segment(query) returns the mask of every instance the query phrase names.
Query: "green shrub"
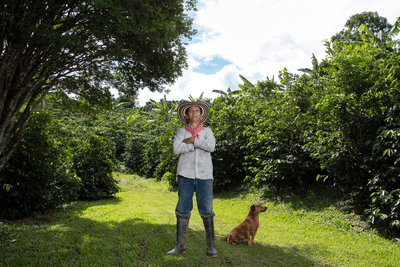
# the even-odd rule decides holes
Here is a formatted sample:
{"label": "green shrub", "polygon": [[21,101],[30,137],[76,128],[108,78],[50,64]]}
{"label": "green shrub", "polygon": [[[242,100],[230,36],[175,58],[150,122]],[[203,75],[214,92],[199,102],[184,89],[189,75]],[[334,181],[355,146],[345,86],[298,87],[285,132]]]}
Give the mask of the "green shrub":
{"label": "green shrub", "polygon": [[71,155],[67,148],[60,141],[66,133],[64,128],[48,113],[39,111],[33,114],[28,124],[23,138],[17,147],[14,153],[0,174],[0,179],[2,183],[10,184],[12,187],[10,191],[0,190],[0,217],[10,219],[15,219],[29,216],[35,213],[44,212],[49,209],[78,199],[80,189],[82,185],[80,180],[72,169],[70,160]]}
{"label": "green shrub", "polygon": [[[157,150],[159,154],[158,155],[157,165],[155,168],[153,176],[160,181],[164,174],[168,172],[176,174],[179,156],[173,153],[173,139],[177,129],[183,126],[177,121],[179,120],[174,120],[174,123],[172,122],[165,128],[163,133],[156,138],[158,147]],[[175,185],[175,181],[172,181],[171,186]]]}
{"label": "green shrub", "polygon": [[282,179],[299,181],[303,182],[307,179],[315,180],[316,174],[315,172],[318,167],[316,163],[303,148],[303,132],[304,130],[302,120],[303,117],[298,106],[292,100],[289,92],[284,94],[278,94],[274,96],[274,101],[271,100],[262,113],[263,119],[258,120],[253,126],[248,128],[247,133],[249,140],[247,147],[254,152],[245,157],[245,164],[252,173],[248,176],[254,183],[263,183]]}
{"label": "green shrub", "polygon": [[164,174],[164,173],[169,172],[176,173],[176,170],[178,162],[178,156],[174,155],[173,150],[173,139],[176,132],[179,127],[183,127],[177,118],[173,108],[171,111],[163,114],[163,116],[157,116],[157,119],[150,124],[150,131],[148,131],[147,141],[143,153],[143,165],[140,173],[149,178],[155,178],[160,181]]}
{"label": "green shrub", "polygon": [[143,166],[144,156],[145,142],[144,136],[135,133],[131,133],[128,137],[126,145],[125,150],[122,156],[124,164],[124,170],[126,173],[144,175],[145,173],[141,170]]}
{"label": "green shrub", "polygon": [[399,152],[400,112],[398,106],[399,101],[400,54],[368,44],[337,47],[328,50],[330,67],[326,69],[327,75],[324,80],[317,81],[323,84],[324,91],[322,96],[319,100],[314,102],[315,117],[312,125],[305,133],[308,137],[305,147],[310,151],[314,159],[318,160],[324,172],[319,178],[330,179],[363,202],[367,207],[370,221],[380,223],[386,226],[400,226],[400,197],[399,193],[400,183],[399,179],[400,173],[398,166],[400,156]]}
{"label": "green shrub", "polygon": [[80,198],[85,199],[98,199],[111,196],[119,192],[118,181],[113,178],[112,173],[114,169],[114,165],[112,158],[113,149],[112,144],[106,142],[102,136],[90,135],[85,139],[76,139],[71,142],[73,154],[73,168],[75,169],[77,176],[81,178],[83,185],[83,187],[80,192]]}
{"label": "green shrub", "polygon": [[252,119],[256,113],[252,111],[252,100],[243,93],[236,95],[222,95],[215,99],[211,111],[210,122],[210,127],[213,131],[216,142],[215,150],[212,154],[214,174],[214,185],[217,190],[228,187],[232,187],[243,183],[246,176],[246,170],[243,165],[244,158],[249,151],[245,146],[247,142],[244,132],[246,126],[252,123]]}
{"label": "green shrub", "polygon": [[163,181],[169,182],[167,183],[174,188],[177,188],[176,175],[176,171],[175,173],[169,172],[165,172],[161,179]]}
{"label": "green shrub", "polygon": [[372,146],[371,153],[364,160],[367,167],[373,167],[369,169],[372,175],[367,184],[371,195],[370,206],[367,211],[371,222],[377,221],[385,223],[392,227],[400,227],[400,169],[398,165],[400,161],[400,110],[398,104],[400,101],[400,85],[398,81],[400,77],[400,56],[393,53],[387,62],[390,63],[380,69],[380,74],[381,80],[378,82],[383,90],[377,94],[379,101],[377,104],[385,116],[384,122],[377,131],[377,136],[374,141],[368,142]]}

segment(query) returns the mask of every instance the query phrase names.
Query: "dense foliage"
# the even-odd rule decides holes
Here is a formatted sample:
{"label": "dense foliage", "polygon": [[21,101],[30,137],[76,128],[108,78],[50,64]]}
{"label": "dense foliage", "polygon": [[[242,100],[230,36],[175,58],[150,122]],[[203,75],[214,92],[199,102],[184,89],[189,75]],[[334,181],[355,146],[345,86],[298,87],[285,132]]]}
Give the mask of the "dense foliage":
{"label": "dense foliage", "polygon": [[400,186],[398,164],[400,157],[398,138],[400,131],[396,122],[400,120],[399,102],[400,54],[398,50],[390,51],[370,44],[366,44],[350,48],[337,46],[328,51],[330,66],[328,70],[329,77],[322,82],[327,91],[319,102],[314,105],[318,118],[314,127],[315,134],[308,144],[312,151],[312,156],[320,161],[322,169],[326,171],[326,175],[347,186],[355,194],[359,194],[369,205],[368,211],[371,220],[380,219],[388,222],[392,225],[400,226],[399,214],[400,200],[399,190]]}
{"label": "dense foliage", "polygon": [[22,136],[27,123],[34,110],[50,91],[59,90],[69,94],[73,93],[89,102],[94,107],[109,107],[111,103],[110,88],[116,88],[121,92],[129,96],[135,96],[140,89],[147,88],[153,91],[163,91],[166,85],[171,84],[182,74],[182,69],[186,67],[186,40],[190,40],[195,31],[191,28],[193,19],[188,15],[189,11],[196,10],[196,0],[180,0],[158,1],[88,0],[84,1],[68,0],[5,0],[0,3],[0,120],[0,171],[11,155]]}
{"label": "dense foliage", "polygon": [[94,135],[90,135],[85,139],[80,139],[71,141],[72,145],[72,149],[71,150],[73,154],[72,166],[76,172],[78,177],[81,177],[83,185],[80,191],[80,197],[84,199],[98,199],[113,195],[119,191],[116,180],[113,178],[112,173],[114,170],[114,165],[112,161],[112,151],[116,149],[101,136]]}
{"label": "dense foliage", "polygon": [[31,215],[36,212],[42,212],[59,205],[79,199],[79,191],[82,186],[81,179],[76,176],[74,169],[71,168],[71,153],[63,144],[63,139],[68,137],[68,132],[48,113],[40,112],[36,112],[31,118],[24,137],[19,144],[13,156],[8,162],[6,166],[0,173],[0,179],[2,183],[9,184],[12,188],[8,190],[0,190],[0,217],[3,218],[15,219]]}
{"label": "dense foliage", "polygon": [[[116,180],[111,176],[118,162],[118,158],[123,157],[118,152],[125,149],[124,145],[117,149],[117,144],[126,143],[127,122],[124,116],[119,117],[118,114],[106,114],[97,117],[83,114],[66,112],[58,109],[50,101],[49,105],[51,112],[36,111],[28,124],[26,135],[18,145],[16,151],[0,174],[0,182],[6,185],[0,192],[0,198],[2,203],[0,217],[14,219],[42,212],[59,205],[80,199],[98,199],[112,196],[119,191]],[[120,132],[124,129],[124,135]]]}
{"label": "dense foliage", "polygon": [[365,25],[373,34],[377,34],[381,31],[382,36],[386,37],[390,31],[393,25],[390,24],[385,17],[381,17],[377,12],[364,12],[352,15],[345,23],[345,29],[344,29],[338,33],[331,37],[331,41],[334,42],[349,43],[362,41],[362,37],[360,35],[360,28],[359,30],[360,25]]}
{"label": "dense foliage", "polygon": [[[326,42],[326,57],[320,64],[313,54],[311,58],[312,68],[299,69],[305,74],[294,74],[285,69],[280,72],[278,81],[273,78],[252,83],[242,76],[238,90],[223,92],[214,100],[199,98],[212,106],[211,115],[206,126],[211,127],[217,140],[216,149],[213,154],[215,189],[220,190],[253,184],[269,188],[280,182],[290,185],[293,190],[311,183],[322,183],[327,186],[338,186],[349,196],[361,202],[370,221],[390,227],[400,227],[400,153],[399,149],[400,129],[400,54],[398,43],[394,38],[399,31],[400,18],[384,37],[376,37],[364,24],[359,27],[368,34],[359,36],[363,42]],[[177,101],[168,101],[165,97],[158,102],[150,100],[145,107],[137,108],[133,105],[118,105],[116,100],[111,111],[90,115],[58,109],[56,104],[48,109],[54,116],[54,126],[57,122],[65,128],[52,133],[65,149],[67,174],[76,173],[84,185],[79,191],[78,197],[93,199],[111,195],[117,192],[116,181],[110,177],[114,165],[121,171],[167,180],[172,187],[176,186],[175,175],[178,157],[172,153],[172,141],[177,128],[181,126],[176,116]],[[10,164],[6,171],[17,170]],[[15,184],[10,183],[13,187],[8,194],[15,192]],[[18,155],[17,162],[26,156]],[[30,150],[29,157],[36,158]],[[50,103],[55,103],[54,99],[48,98]],[[30,167],[29,172],[33,172],[34,167]]]}

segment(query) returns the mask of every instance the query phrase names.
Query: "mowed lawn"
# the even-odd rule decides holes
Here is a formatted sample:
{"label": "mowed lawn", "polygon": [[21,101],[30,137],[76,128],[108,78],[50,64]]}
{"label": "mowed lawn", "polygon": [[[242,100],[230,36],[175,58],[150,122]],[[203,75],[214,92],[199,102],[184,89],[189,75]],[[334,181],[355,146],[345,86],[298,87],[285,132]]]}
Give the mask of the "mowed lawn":
{"label": "mowed lawn", "polygon": [[175,246],[176,234],[176,220],[174,211],[177,200],[177,192],[168,191],[167,183],[130,175],[116,174],[122,188],[115,198],[89,202],[81,201],[67,205],[45,216],[38,216],[17,221],[0,221],[0,266],[258,266],[400,266],[400,245],[397,239],[389,240],[382,237],[375,231],[369,230],[359,216],[342,210],[343,204],[325,197],[319,193],[310,191],[306,196],[300,197],[289,194],[271,199],[263,198],[260,190],[253,189],[244,193],[232,192],[219,195],[214,199],[215,223],[216,235],[223,236],[244,220],[251,204],[258,203],[267,206],[268,210],[260,215],[260,226],[253,247],[249,247],[246,242],[235,247],[221,240],[214,241],[220,256],[216,258],[206,257],[206,248],[204,226],[195,205],[190,221],[186,254],[176,257],[166,256],[167,252]]}

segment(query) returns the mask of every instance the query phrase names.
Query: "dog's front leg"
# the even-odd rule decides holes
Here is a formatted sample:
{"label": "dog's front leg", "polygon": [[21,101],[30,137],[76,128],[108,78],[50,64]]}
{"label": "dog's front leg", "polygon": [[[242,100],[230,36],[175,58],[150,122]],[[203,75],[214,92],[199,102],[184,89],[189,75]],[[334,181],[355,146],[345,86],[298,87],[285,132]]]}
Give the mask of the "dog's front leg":
{"label": "dog's front leg", "polygon": [[256,244],[256,242],[254,241],[256,233],[256,231],[255,231],[252,236],[251,242],[252,244]]}
{"label": "dog's front leg", "polygon": [[249,246],[253,246],[251,241],[251,237],[250,232],[246,232],[246,237],[248,245]]}

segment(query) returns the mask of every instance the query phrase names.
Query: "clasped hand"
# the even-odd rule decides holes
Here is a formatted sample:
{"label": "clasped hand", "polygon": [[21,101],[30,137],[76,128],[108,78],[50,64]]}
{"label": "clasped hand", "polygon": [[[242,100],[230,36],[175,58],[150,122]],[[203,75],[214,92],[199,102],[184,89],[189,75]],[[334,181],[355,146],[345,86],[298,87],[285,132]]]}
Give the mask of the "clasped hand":
{"label": "clasped hand", "polygon": [[181,142],[183,142],[187,144],[193,144],[194,142],[194,138],[192,137],[185,139]]}

